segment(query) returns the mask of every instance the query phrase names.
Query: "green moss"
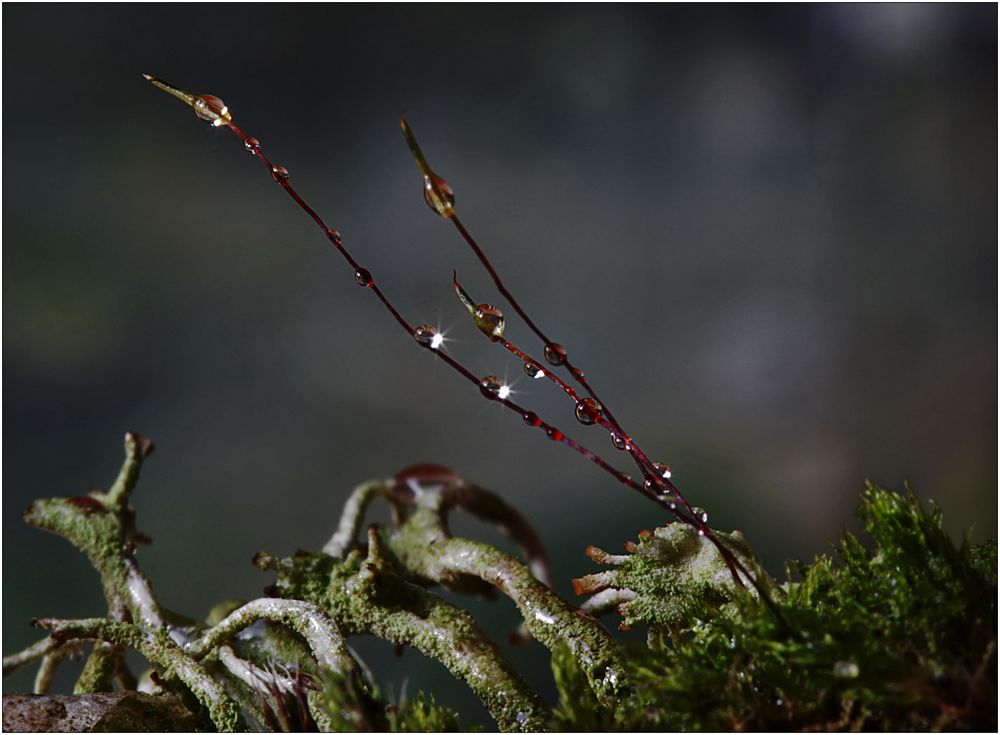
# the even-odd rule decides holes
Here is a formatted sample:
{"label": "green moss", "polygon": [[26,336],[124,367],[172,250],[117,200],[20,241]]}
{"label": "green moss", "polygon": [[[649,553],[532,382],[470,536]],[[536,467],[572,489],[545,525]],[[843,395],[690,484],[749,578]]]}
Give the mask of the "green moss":
{"label": "green moss", "polygon": [[[664,647],[630,649],[627,656],[635,695],[620,699],[613,715],[617,728],[683,730],[779,729],[995,729],[997,672],[996,546],[955,545],[942,528],[940,509],[925,510],[911,494],[903,495],[868,486],[859,515],[874,545],[870,550],[851,534],[846,534],[836,548],[836,560],[824,556],[798,568],[801,580],[787,582],[777,603],[790,628],[746,594],[733,596],[727,607],[703,606],[699,617],[679,624]],[[591,716],[576,687],[562,684],[561,723],[583,727]],[[563,663],[556,680],[573,676]]]}

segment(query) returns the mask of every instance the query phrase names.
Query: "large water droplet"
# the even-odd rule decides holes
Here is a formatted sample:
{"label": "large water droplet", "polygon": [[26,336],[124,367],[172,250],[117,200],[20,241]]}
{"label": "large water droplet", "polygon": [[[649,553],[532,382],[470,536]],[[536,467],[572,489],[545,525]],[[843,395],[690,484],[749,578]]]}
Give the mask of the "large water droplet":
{"label": "large water droplet", "polygon": [[443,342],[443,338],[438,329],[430,324],[421,324],[414,329],[413,336],[418,343],[432,349],[438,349]]}
{"label": "large water droplet", "polygon": [[360,268],[355,271],[355,280],[358,285],[364,287],[370,287],[374,282],[372,275],[367,269]]}
{"label": "large water droplet", "polygon": [[589,397],[579,401],[576,406],[575,413],[577,420],[586,425],[591,425],[601,418],[603,407],[595,398]]}
{"label": "large water droplet", "polygon": [[449,184],[442,178],[432,172],[424,177],[424,198],[429,207],[445,219],[452,217],[455,213],[454,209],[455,195]]}
{"label": "large water droplet", "polygon": [[708,519],[708,513],[703,509],[699,507],[693,507],[691,510],[694,516],[703,523],[707,523]]}
{"label": "large water droplet", "polygon": [[195,113],[198,118],[211,124],[216,127],[229,124],[232,119],[227,107],[221,99],[213,95],[202,95],[194,98],[191,104]]}
{"label": "large water droplet", "polygon": [[524,364],[524,370],[525,374],[534,379],[538,379],[544,377],[545,373],[543,368],[533,361],[528,360]]}
{"label": "large water droplet", "polygon": [[578,381],[583,381],[585,377],[584,371],[577,367],[573,367],[570,372],[574,378]]}
{"label": "large water droplet", "polygon": [[255,156],[259,151],[260,144],[258,140],[252,137],[248,137],[244,142],[244,145],[246,149],[250,154]]}
{"label": "large water droplet", "polygon": [[273,164],[271,170],[272,177],[276,182],[281,183],[288,180],[289,176],[289,171],[284,166]]}
{"label": "large water droplet", "polygon": [[488,375],[481,379],[479,386],[481,393],[486,397],[492,400],[498,400],[505,399],[509,396],[510,390],[496,375]]}
{"label": "large water droplet", "polygon": [[547,436],[554,441],[562,441],[564,438],[564,434],[559,430],[553,427],[547,431]]}
{"label": "large water droplet", "polygon": [[565,362],[567,354],[566,350],[561,344],[551,343],[545,346],[544,354],[546,361],[550,364],[556,366],[563,364]]}
{"label": "large water droplet", "polygon": [[610,435],[612,445],[618,450],[624,450],[629,446],[626,440],[614,432],[611,432]]}
{"label": "large water droplet", "polygon": [[478,305],[473,314],[473,318],[477,327],[493,341],[497,341],[502,337],[505,326],[504,316],[501,310],[492,304],[484,303]]}

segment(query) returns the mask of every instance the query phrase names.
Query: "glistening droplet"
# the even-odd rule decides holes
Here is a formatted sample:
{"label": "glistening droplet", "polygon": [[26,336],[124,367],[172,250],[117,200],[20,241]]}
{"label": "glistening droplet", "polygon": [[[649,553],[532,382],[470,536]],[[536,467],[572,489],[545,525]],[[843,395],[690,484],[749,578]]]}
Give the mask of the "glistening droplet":
{"label": "glistening droplet", "polygon": [[543,369],[536,363],[529,360],[524,363],[524,370],[525,374],[534,379],[538,379],[544,377],[545,373]]}
{"label": "glistening droplet", "polygon": [[553,427],[547,431],[547,436],[554,441],[562,441],[565,435],[559,430]]}
{"label": "glistening droplet", "polygon": [[276,182],[281,183],[288,180],[289,176],[289,171],[283,166],[275,164],[276,165],[272,165],[271,172],[272,177]]}
{"label": "glistening droplet", "polygon": [[575,413],[577,420],[586,425],[591,425],[601,418],[603,408],[597,400],[591,397],[587,397],[579,401],[576,406]]}
{"label": "glistening droplet", "polygon": [[546,361],[550,364],[556,366],[563,364],[566,359],[567,353],[565,349],[561,344],[551,343],[545,346],[544,354]]}
{"label": "glistening droplet", "polygon": [[481,379],[479,386],[481,393],[487,398],[493,400],[499,400],[506,399],[510,393],[510,389],[496,375],[488,375]]}
{"label": "glistening droplet", "polygon": [[691,510],[695,517],[705,524],[708,520],[708,513],[703,509],[699,507],[693,507]]}
{"label": "glistening droplet", "polygon": [[442,178],[432,172],[424,177],[424,198],[429,207],[445,219],[452,217],[455,213],[454,209],[455,195],[449,184]]}
{"label": "glistening droplet", "polygon": [[192,98],[192,107],[197,117],[202,120],[207,122],[216,127],[229,124],[232,119],[227,107],[221,99],[213,95],[203,95]]}
{"label": "glistening droplet", "polygon": [[358,285],[364,287],[369,287],[373,284],[374,280],[371,274],[367,269],[360,268],[355,271],[355,280]]}
{"label": "glistening droplet", "polygon": [[654,463],[653,466],[654,470],[663,478],[668,479],[672,476],[672,472],[668,465],[661,463]]}
{"label": "glistening droplet", "polygon": [[576,367],[571,368],[571,373],[576,380],[581,382],[585,377],[585,373],[580,369]]}
{"label": "glistening droplet", "polygon": [[432,349],[437,349],[443,341],[443,339],[438,329],[430,324],[421,324],[414,329],[413,336],[418,343]]}
{"label": "glistening droplet", "polygon": [[611,431],[610,436],[612,445],[618,450],[624,450],[628,447],[626,440],[615,433]]}
{"label": "glistening droplet", "polygon": [[473,312],[473,319],[477,327],[493,341],[497,341],[502,337],[505,326],[504,316],[501,310],[492,304],[484,303],[478,305]]}
{"label": "glistening droplet", "polygon": [[247,151],[252,155],[256,155],[259,151],[260,144],[257,138],[249,137],[244,141],[244,145]]}

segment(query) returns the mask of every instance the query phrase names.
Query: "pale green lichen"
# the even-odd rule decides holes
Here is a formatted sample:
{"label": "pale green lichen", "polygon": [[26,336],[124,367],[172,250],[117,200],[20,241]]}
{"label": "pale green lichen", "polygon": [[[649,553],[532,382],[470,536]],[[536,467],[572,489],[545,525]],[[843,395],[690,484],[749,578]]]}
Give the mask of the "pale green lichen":
{"label": "pale green lichen", "polygon": [[[74,621],[46,620],[41,623],[54,632],[51,638],[5,660],[5,672],[42,657],[46,679],[69,646],[94,640],[95,648],[76,686],[81,693],[110,689],[114,683],[135,686],[120,654],[128,647],[140,651],[158,672],[155,687],[192,693],[215,728],[230,730],[246,727],[241,710],[280,724],[288,696],[298,697],[313,724],[334,728],[395,721],[345,646],[343,635],[371,634],[416,649],[442,663],[480,697],[503,731],[543,730],[551,716],[550,710],[514,669],[467,612],[425,589],[434,583],[465,592],[499,591],[515,602],[531,635],[554,651],[566,648],[577,662],[595,696],[612,697],[622,691],[624,667],[616,644],[598,622],[574,609],[544,584],[550,576],[542,545],[526,520],[502,499],[439,467],[443,481],[430,485],[370,482],[355,490],[324,553],[301,552],[284,559],[261,552],[253,560],[258,567],[278,572],[272,599],[225,603],[212,610],[207,626],[163,609],[131,553],[133,545],[146,540],[136,529],[129,498],[152,444],[135,434],[126,435],[126,462],[109,492],[37,501],[24,515],[29,524],[63,535],[86,554],[101,575],[109,610],[108,617]],[[526,563],[485,543],[452,537],[447,528],[448,512],[460,507],[498,525],[526,555]],[[367,507],[377,497],[390,503],[396,527],[370,528],[363,543],[356,538]],[[301,687],[302,677],[342,682],[333,688],[344,693],[339,711],[327,711],[325,694]],[[431,705],[421,705],[400,721],[452,722]]]}
{"label": "pale green lichen", "polygon": [[[594,562],[614,567],[573,580],[575,593],[595,595],[582,607],[589,612],[598,616],[614,608],[622,618],[620,628],[625,630],[639,623],[649,628],[651,640],[673,633],[681,626],[718,609],[724,609],[734,598],[754,594],[737,584],[716,547],[687,524],[671,523],[652,532],[642,532],[637,543],[626,543],[627,555],[613,555],[595,547],[588,547],[587,554]],[[716,532],[717,536],[746,568],[752,569],[758,582],[770,591],[773,587],[771,580],[755,561],[752,551],[740,532],[729,533]]]}

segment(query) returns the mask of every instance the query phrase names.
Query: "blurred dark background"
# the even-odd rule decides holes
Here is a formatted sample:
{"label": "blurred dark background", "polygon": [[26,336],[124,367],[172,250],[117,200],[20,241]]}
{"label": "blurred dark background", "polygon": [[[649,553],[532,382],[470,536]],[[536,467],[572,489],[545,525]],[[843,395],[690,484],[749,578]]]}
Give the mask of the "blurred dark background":
{"label": "blurred dark background", "polygon": [[[512,359],[477,334],[449,288],[453,266],[476,299],[502,301],[451,227],[428,211],[396,118],[405,107],[433,165],[457,191],[459,210],[530,314],[569,349],[618,418],[722,529],[741,528],[775,575],[787,560],[822,553],[850,521],[865,478],[941,501],[953,534],[975,522],[975,540],[997,533],[997,65],[997,6],[894,5],[714,6],[106,6],[3,6],[3,651],[34,641],[31,616],[90,616],[104,612],[97,576],[65,541],[22,526],[18,514],[35,497],[84,493],[114,480],[125,429],[144,432],[158,444],[134,499],[141,529],[156,539],[139,557],[165,605],[198,617],[224,597],[253,597],[272,580],[249,565],[253,552],[319,548],[332,532],[342,502],[355,483],[419,462],[440,462],[505,495],[535,522],[551,551],[560,592],[593,567],[581,552],[590,543],[614,549],[665,515],[565,448],[546,441],[413,345],[304,216],[228,132],[201,125],[184,106],[141,81],[145,71],[197,93],[216,93],[333,226],[410,320],[445,326],[452,352],[476,371],[516,378],[517,399],[624,467],[603,430],[575,425],[570,405],[548,385],[528,382]],[[359,640],[358,648],[394,695],[425,687],[475,720],[483,715],[469,694],[412,650],[396,661],[388,645]],[[476,604],[481,623],[499,640],[516,619],[512,604]],[[545,653],[537,645],[511,654],[550,695]],[[510,338],[541,352],[508,308]],[[4,681],[4,691],[30,689],[31,672]],[[458,532],[500,538],[480,524],[458,523]]]}

